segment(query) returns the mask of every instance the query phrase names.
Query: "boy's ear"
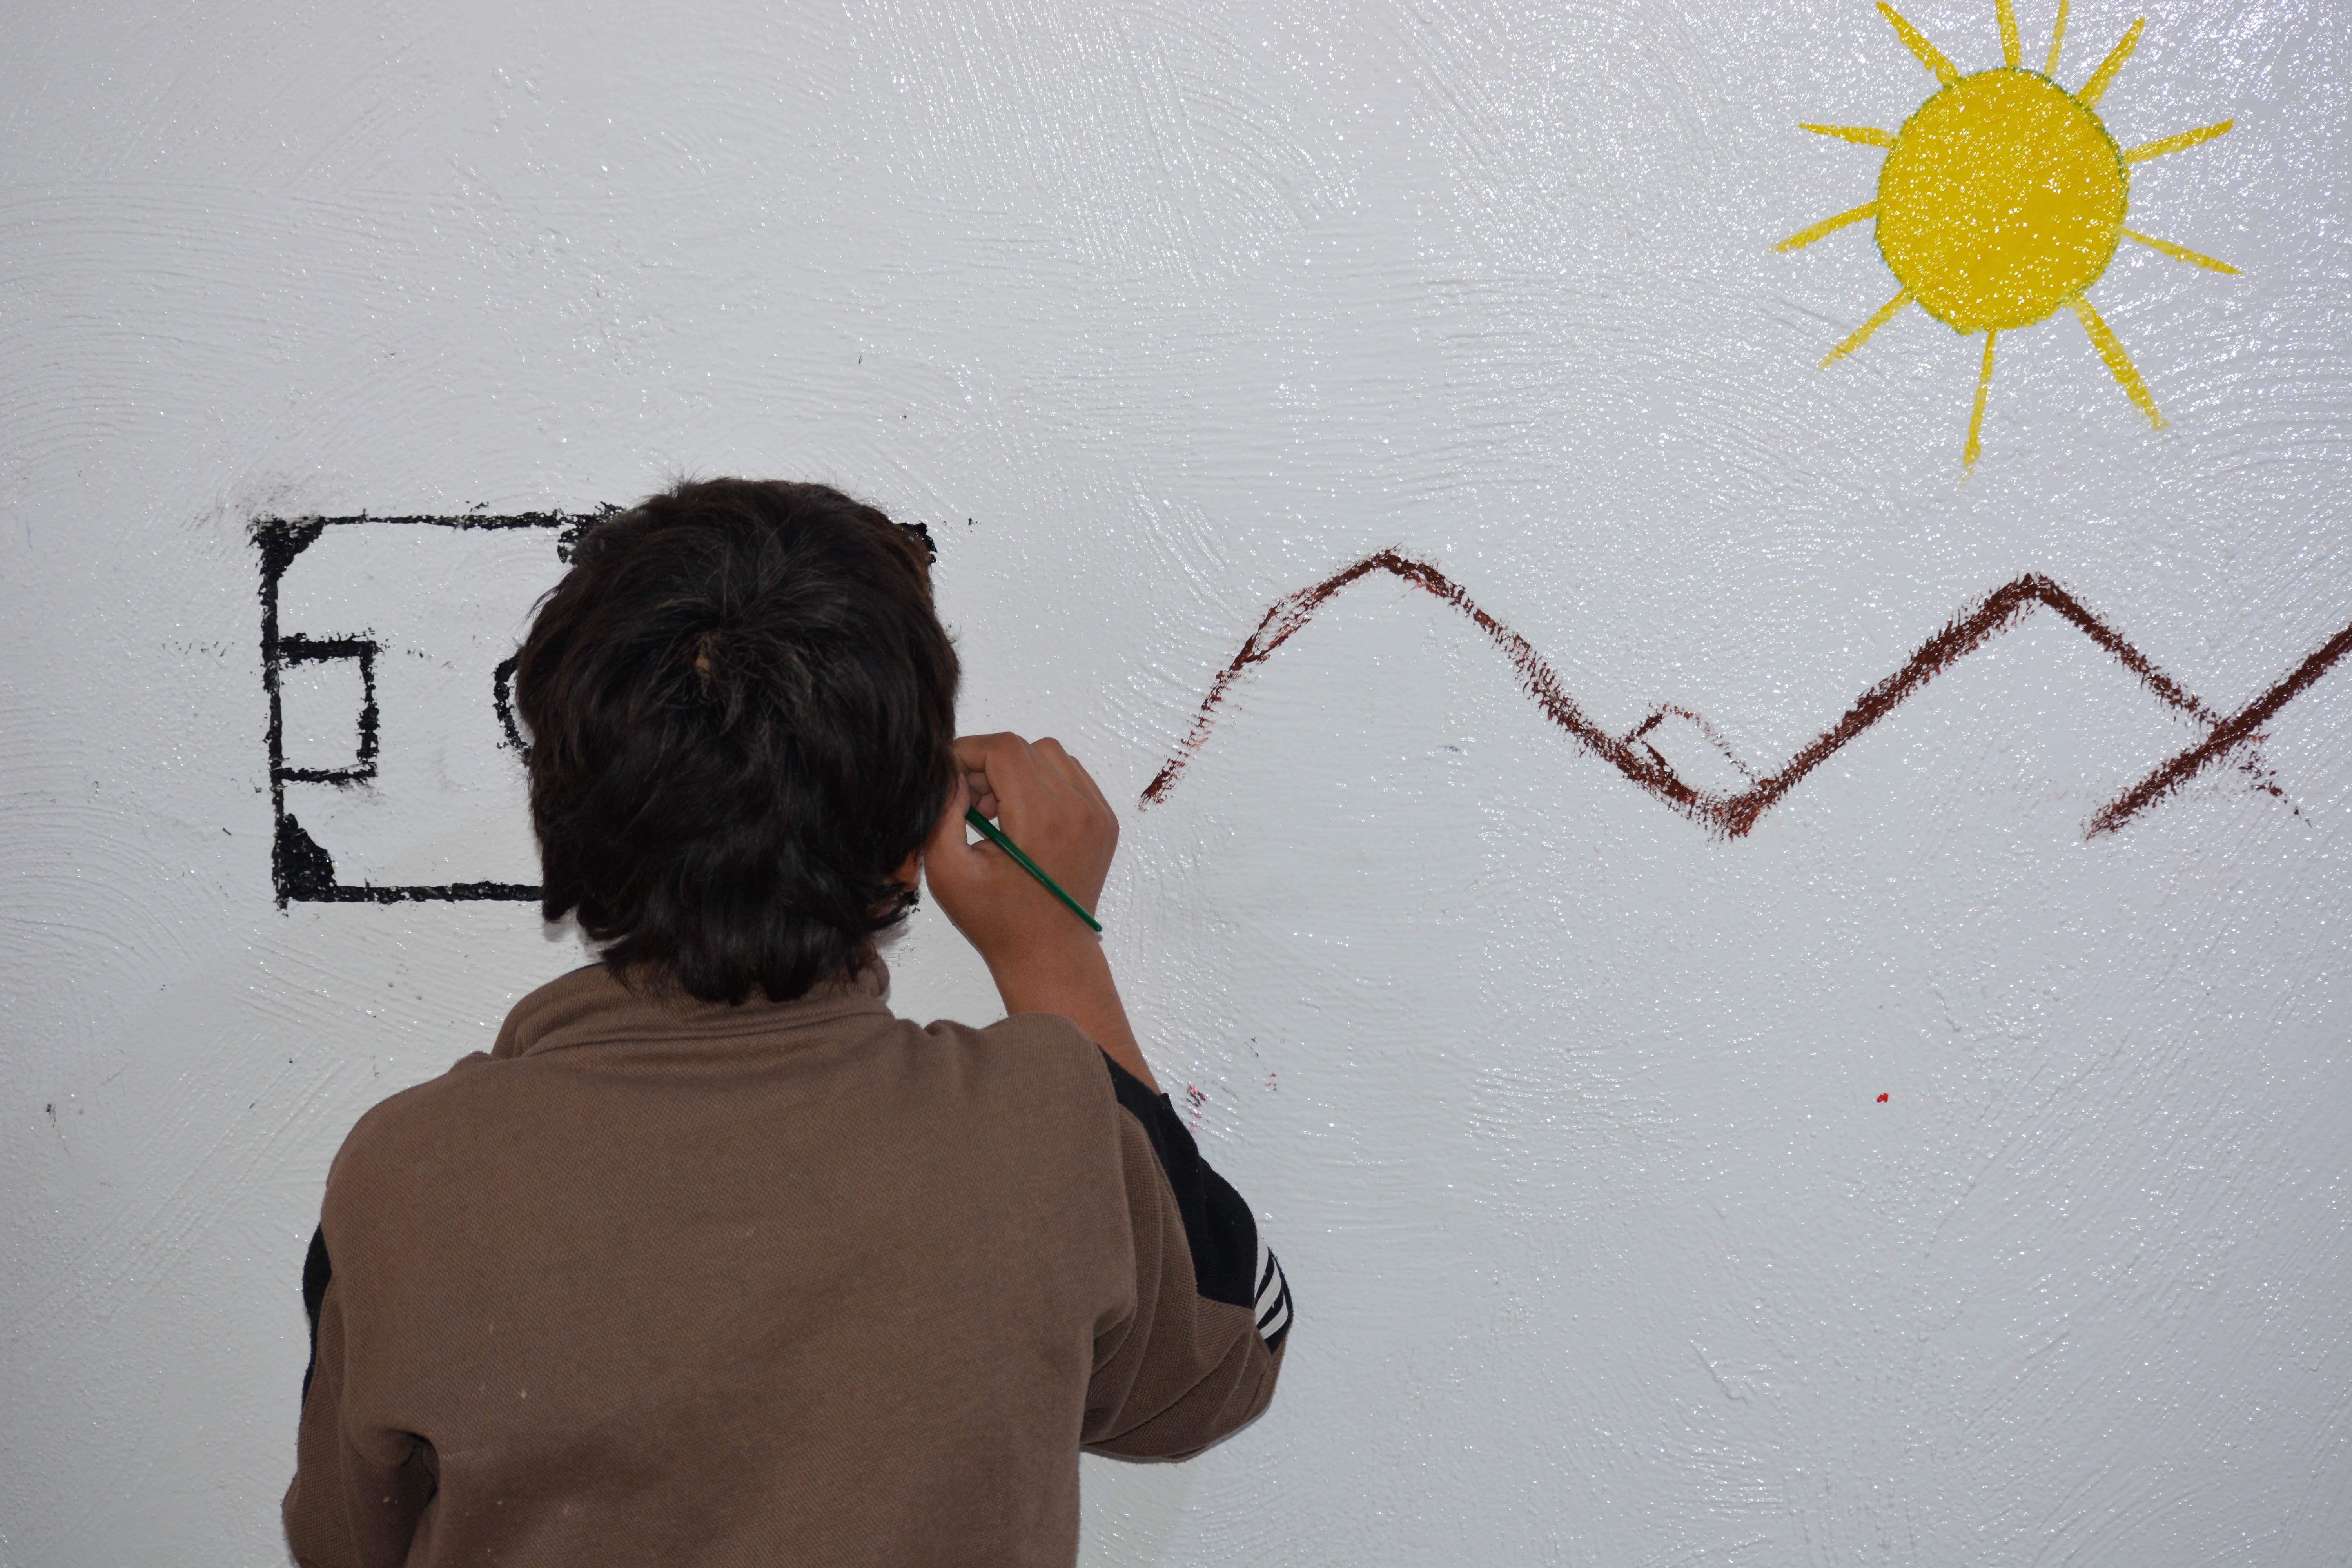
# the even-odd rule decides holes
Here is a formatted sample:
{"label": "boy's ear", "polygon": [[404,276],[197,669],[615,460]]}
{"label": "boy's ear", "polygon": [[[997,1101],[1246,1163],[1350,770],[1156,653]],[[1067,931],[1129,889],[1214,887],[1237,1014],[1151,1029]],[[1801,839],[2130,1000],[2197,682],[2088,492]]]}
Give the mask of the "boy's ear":
{"label": "boy's ear", "polygon": [[920,850],[908,855],[893,877],[894,881],[908,889],[919,890],[920,869],[919,865]]}

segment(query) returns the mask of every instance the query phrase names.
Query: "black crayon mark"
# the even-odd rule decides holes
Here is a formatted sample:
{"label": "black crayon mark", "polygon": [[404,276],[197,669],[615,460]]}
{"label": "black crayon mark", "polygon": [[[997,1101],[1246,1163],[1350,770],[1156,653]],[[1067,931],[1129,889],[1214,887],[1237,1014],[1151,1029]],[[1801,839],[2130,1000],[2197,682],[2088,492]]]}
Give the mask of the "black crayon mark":
{"label": "black crayon mark", "polygon": [[[269,710],[265,734],[275,822],[271,871],[278,907],[293,902],[535,901],[541,896],[539,886],[483,880],[429,885],[346,884],[339,879],[331,856],[287,809],[285,785],[291,782],[351,785],[376,777],[381,719],[375,692],[375,661],[383,646],[373,637],[314,638],[279,631],[279,599],[282,578],[296,560],[331,528],[362,525],[484,530],[544,530],[551,533],[557,559],[570,565],[587,528],[620,510],[608,504],[590,513],[541,512],[499,515],[474,512],[451,516],[263,518],[253,521],[249,533],[259,553],[262,673]],[[288,765],[284,747],[283,671],[293,663],[349,658],[358,663],[363,687],[354,763],[346,768],[305,768]],[[513,680],[519,659],[510,655],[495,667],[490,705],[505,742],[529,759],[514,705]],[[929,563],[937,564],[938,548],[929,528],[920,522],[898,524],[922,550]]]}
{"label": "black crayon mark", "polygon": [[2221,715],[2189,692],[2053,579],[2031,573],[2005,584],[1929,637],[1899,669],[1864,693],[1838,721],[1770,775],[1758,779],[1740,763],[1750,787],[1730,795],[1704,792],[1683,781],[1643,738],[1668,712],[1685,713],[1720,748],[1714,728],[1682,710],[1661,709],[1623,738],[1606,733],[1585,713],[1531,644],[1473,603],[1465,592],[1433,566],[1391,550],[1377,552],[1272,605],[1231,661],[1215,676],[1189,731],[1142,793],[1144,808],[1164,799],[1213,727],[1217,709],[1234,681],[1300,630],[1333,595],[1369,574],[1384,572],[1459,610],[1507,655],[1525,689],[1553,723],[1633,783],[1698,824],[1727,837],[1742,837],[1810,772],[1945,670],[2039,605],[2055,612],[2122,665],[2160,700],[2208,727],[2208,737],[2162,763],[2094,814],[2085,836],[2109,833],[2236,748],[2259,738],[2259,727],[2352,650],[2352,625],[2340,631],[2269,689],[2233,715]]}
{"label": "black crayon mark", "polygon": [[492,689],[493,707],[502,731],[504,742],[521,754],[527,765],[530,756],[530,747],[520,732],[512,700],[512,682],[519,665],[519,655],[509,655],[494,668]]}
{"label": "black crayon mark", "polygon": [[[282,578],[296,560],[331,528],[359,526],[445,528],[454,530],[543,530],[550,533],[557,560],[569,563],[585,529],[617,509],[608,506],[591,513],[538,512],[501,515],[271,518],[256,519],[248,531],[259,555],[262,676],[268,708],[265,736],[274,823],[271,864],[276,901],[282,910],[291,902],[383,903],[412,901],[537,901],[539,886],[475,879],[434,885],[386,885],[342,882],[330,855],[287,809],[286,785],[291,782],[349,787],[376,777],[381,739],[374,666],[383,644],[373,637],[319,638],[280,632],[279,605]],[[345,768],[302,768],[289,765],[285,755],[283,680],[285,668],[296,663],[342,658],[356,661],[363,688],[354,763]],[[520,742],[509,708],[510,659],[493,680],[492,709],[506,733]]]}
{"label": "black crayon mark", "polygon": [[344,768],[298,768],[278,764],[283,782],[348,784],[375,777],[379,742],[380,717],[375,687],[375,658],[382,646],[371,637],[319,639],[295,635],[279,637],[276,643],[281,667],[288,664],[348,659],[356,661],[362,678],[362,696],[357,721],[357,742],[354,765]]}

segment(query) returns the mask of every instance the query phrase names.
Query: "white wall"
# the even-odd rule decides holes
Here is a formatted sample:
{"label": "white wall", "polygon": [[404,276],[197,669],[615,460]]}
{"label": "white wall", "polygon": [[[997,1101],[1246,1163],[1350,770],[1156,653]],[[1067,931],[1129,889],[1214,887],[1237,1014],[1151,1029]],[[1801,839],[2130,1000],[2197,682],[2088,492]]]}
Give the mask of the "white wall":
{"label": "white wall", "polygon": [[[1868,196],[1876,154],[1799,132],[1799,120],[1896,124],[1933,85],[1861,0],[1307,4],[493,5],[15,7],[0,55],[0,578],[6,981],[0,983],[0,1562],[270,1564],[305,1349],[297,1277],[330,1155],[365,1107],[488,1042],[511,999],[578,959],[524,904],[275,905],[255,519],[592,509],[693,472],[825,478],[931,528],[969,677],[965,724],[1058,733],[1131,803],[1268,604],[1384,545],[1433,563],[1535,647],[1610,734],[1671,703],[1707,716],[1751,768],[1777,767],[1951,617],[2021,573],[2047,573],[2220,715],[2239,710],[2352,620],[2352,308],[2346,296],[2352,13],[2338,0],[2160,0],[2103,110],[2127,142],[2236,115],[2229,137],[2136,172],[2133,223],[2239,265],[2228,278],[2131,250],[2095,291],[2172,423],[2151,434],[2067,320],[2005,335],[1979,467],[1957,461],[1978,353],[1915,311],[1831,372],[1813,363],[1893,289],[1864,229],[1780,256],[1773,240]],[[2109,836],[2084,834],[2100,804],[2206,733],[2053,614],[2036,611],[1836,754],[1740,838],[1711,837],[1554,729],[1463,617],[1383,576],[1353,586],[1242,683],[1166,804],[1130,813],[1106,923],[1149,1049],[1282,1248],[1300,1311],[1282,1397],[1258,1427],[1189,1468],[1087,1469],[1088,1563],[2328,1563],[2351,1538],[2352,660],[2310,686],[2232,755]],[[383,877],[529,877],[511,758],[495,748],[480,676],[552,561],[408,544],[307,557],[303,629],[383,640],[384,777],[336,852]],[[985,974],[928,913],[895,953],[901,1011],[989,1016]],[[1991,0],[1920,0],[1910,15],[1970,70],[1999,58]],[[2064,75],[2078,81],[2137,10],[2074,0]]]}

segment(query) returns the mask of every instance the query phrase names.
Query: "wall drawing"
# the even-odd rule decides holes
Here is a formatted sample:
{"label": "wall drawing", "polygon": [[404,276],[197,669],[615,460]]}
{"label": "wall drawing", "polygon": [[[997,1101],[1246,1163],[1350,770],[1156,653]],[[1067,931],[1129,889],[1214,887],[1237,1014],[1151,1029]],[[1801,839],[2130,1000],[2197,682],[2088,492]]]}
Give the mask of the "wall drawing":
{"label": "wall drawing", "polygon": [[[1434,566],[1387,549],[1276,602],[1209,688],[1189,731],[1141,795],[1142,807],[1164,800],[1210,731],[1220,706],[1243,671],[1264,662],[1340,590],[1373,574],[1386,574],[1459,611],[1506,654],[1522,687],[1552,722],[1635,784],[1698,824],[1726,837],[1742,837],[1808,773],[1958,661],[2039,607],[2053,611],[2112,657],[2160,700],[2207,731],[2203,739],[2156,764],[2093,815],[2086,830],[2092,836],[2112,832],[2199,773],[2259,742],[2261,726],[2352,651],[2352,624],[2346,626],[2254,700],[2233,713],[2220,713],[2189,691],[2061,585],[2046,576],[2029,573],[2001,586],[1926,640],[1900,668],[1863,693],[1838,721],[1772,773],[1759,778],[1734,756],[1730,762],[1752,784],[1737,793],[1712,792],[1686,783],[1644,738],[1668,715],[1689,719],[1727,756],[1730,750],[1703,717],[1662,706],[1623,736],[1610,735],[1587,714],[1529,642],[1473,602],[1465,590]],[[2275,794],[2249,755],[2239,759],[2263,786]]]}
{"label": "wall drawing", "polygon": [[[551,560],[564,560],[585,516],[551,511],[502,516],[268,518],[254,522],[250,533],[260,555],[261,667],[268,710],[265,739],[274,822],[271,866],[277,901],[281,908],[291,902],[397,902],[415,900],[537,900],[541,890],[534,885],[499,879],[461,879],[431,883],[355,880],[338,874],[335,855],[308,830],[288,802],[289,784],[327,784],[341,791],[364,787],[380,775],[382,717],[378,698],[378,672],[386,640],[373,630],[326,637],[282,629],[282,597],[288,571],[331,531],[367,529],[536,531],[545,536]],[[299,766],[289,761],[285,680],[290,668],[305,663],[352,660],[361,674],[362,705],[354,719],[357,742],[352,763],[336,767]],[[505,685],[512,665],[502,663],[477,710],[506,735],[513,733]]]}
{"label": "wall drawing", "polygon": [[[352,856],[316,821],[318,808],[340,806],[382,785],[388,759],[418,772],[419,753],[453,746],[501,756],[492,797],[472,803],[472,815],[498,821],[509,868],[530,858],[511,853],[525,831],[520,770],[511,765],[528,751],[512,703],[513,647],[531,604],[570,558],[582,527],[613,508],[592,512],[260,519],[249,530],[259,555],[262,675],[268,703],[265,744],[274,821],[272,876],[277,902],[537,901],[540,886],[511,875],[376,876],[351,871]],[[402,573],[357,554],[328,570],[339,588],[310,613],[333,616],[392,617],[400,632],[338,625],[331,634],[288,627],[289,574],[326,539],[376,543],[403,536],[458,541],[499,537],[532,542],[520,560],[473,561],[445,549],[404,557]],[[296,754],[289,731],[289,679],[307,668],[341,664],[356,671],[348,757],[327,763]],[[411,711],[398,758],[385,755],[387,720],[380,690],[390,667],[395,639],[408,659],[476,667],[454,670],[429,713]],[[467,811],[465,802],[423,796],[412,786],[384,815],[414,824],[435,814]],[[936,561],[936,548],[926,524],[903,525]],[[436,619],[447,622],[437,643],[415,624]],[[289,800],[289,787],[310,790],[309,807]]]}
{"label": "wall drawing", "polygon": [[[568,26],[536,6],[29,6],[3,127],[0,533],[10,889],[1,1073],[17,1099],[0,1159],[16,1203],[0,1269],[0,1428],[35,1433],[0,1473],[0,1563],[273,1563],[308,1346],[299,1274],[334,1153],[372,1106],[490,1044],[513,1002],[586,955],[541,919],[513,653],[575,522],[690,473],[826,479],[932,524],[973,727],[1061,734],[1126,815],[1109,931],[1123,996],[1190,1131],[1279,1231],[1303,1325],[1266,1420],[1185,1468],[1086,1463],[1081,1568],[1315,1563],[2345,1564],[2352,1521],[2352,4],[2095,0],[1877,0],[1024,5],[606,6]],[[986,1023],[1002,999],[930,900],[891,951],[894,1012]],[[2059,183],[2010,230],[1972,159]]]}
{"label": "wall drawing", "polygon": [[2122,148],[2096,111],[2101,99],[2137,47],[2146,19],[2135,20],[2081,88],[2071,92],[2056,81],[2069,5],[2061,0],[2042,69],[2025,68],[2012,0],[1997,0],[2004,64],[1966,76],[1935,44],[1883,0],[1878,6],[1910,53],[1937,78],[1941,86],[1895,132],[1867,126],[1803,124],[1804,131],[1886,151],[1874,200],[1806,227],[1778,244],[1780,251],[1798,249],[1851,225],[1873,218],[1879,250],[1900,285],[1898,291],[1821,362],[1824,368],[1858,349],[1881,327],[1913,302],[1960,334],[1984,336],[1980,367],[1963,455],[1964,465],[1977,461],[1998,336],[2071,309],[2117,384],[2158,428],[2166,423],[2145,381],[2087,296],[2124,239],[2214,272],[2235,273],[2236,268],[2163,238],[2126,227],[2131,164],[2189,149],[2229,132],[2229,120]]}

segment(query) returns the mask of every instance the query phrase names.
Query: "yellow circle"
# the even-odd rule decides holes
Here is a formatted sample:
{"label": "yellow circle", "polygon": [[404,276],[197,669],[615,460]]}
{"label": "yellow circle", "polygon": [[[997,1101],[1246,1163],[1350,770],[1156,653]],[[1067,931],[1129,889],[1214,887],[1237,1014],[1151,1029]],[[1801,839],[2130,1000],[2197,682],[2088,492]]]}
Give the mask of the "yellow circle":
{"label": "yellow circle", "polygon": [[1963,333],[2020,327],[2042,320],[2097,280],[2114,254],[2126,208],[2128,176],[2118,148],[2093,110],[2044,76],[2008,67],[1971,75],[1931,96],[1900,130],[1885,161],[1878,190],[1875,235],[1891,271],[1927,311]]}

